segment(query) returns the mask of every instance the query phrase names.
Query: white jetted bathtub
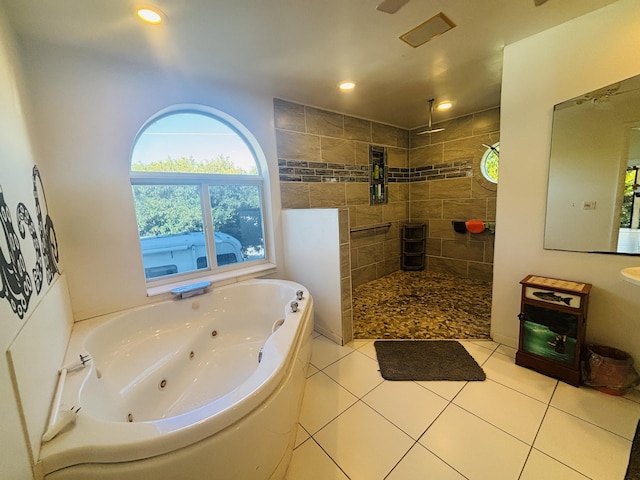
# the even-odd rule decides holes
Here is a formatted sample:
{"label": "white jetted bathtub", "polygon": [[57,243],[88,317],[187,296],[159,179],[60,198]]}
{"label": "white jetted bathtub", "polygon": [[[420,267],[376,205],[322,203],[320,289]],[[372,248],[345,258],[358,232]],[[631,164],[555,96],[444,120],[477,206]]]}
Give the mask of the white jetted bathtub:
{"label": "white jetted bathtub", "polygon": [[[209,293],[185,299],[175,299],[79,323],[74,327],[65,361],[75,363],[81,354],[92,356],[86,367],[67,374],[61,399],[60,411],[81,408],[76,423],[42,446],[36,471],[39,477],[49,480],[154,479],[258,479],[281,478],[287,468],[293,445],[310,354],[313,325],[313,299],[306,289],[297,283],[279,280],[252,280],[212,289]],[[290,303],[295,300],[299,311],[293,312]],[[305,292],[301,301],[296,298],[297,290]]]}

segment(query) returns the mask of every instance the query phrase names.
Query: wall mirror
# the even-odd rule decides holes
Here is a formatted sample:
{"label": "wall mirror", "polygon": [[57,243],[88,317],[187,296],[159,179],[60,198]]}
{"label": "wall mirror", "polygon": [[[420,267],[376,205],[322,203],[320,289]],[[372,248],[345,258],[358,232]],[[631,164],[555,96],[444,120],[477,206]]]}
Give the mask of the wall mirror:
{"label": "wall mirror", "polygon": [[554,108],[548,185],[544,248],[570,251],[640,255],[640,155],[640,74],[558,104]]}

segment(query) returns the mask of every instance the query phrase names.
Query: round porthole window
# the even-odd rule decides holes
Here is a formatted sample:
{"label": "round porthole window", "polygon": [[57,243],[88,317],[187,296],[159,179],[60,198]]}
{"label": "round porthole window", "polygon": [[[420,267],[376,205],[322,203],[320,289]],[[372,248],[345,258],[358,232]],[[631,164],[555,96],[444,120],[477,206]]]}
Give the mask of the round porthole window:
{"label": "round porthole window", "polygon": [[499,183],[498,182],[499,152],[499,141],[490,146],[486,145],[485,144],[486,150],[482,157],[480,165],[482,175],[489,181],[495,184]]}

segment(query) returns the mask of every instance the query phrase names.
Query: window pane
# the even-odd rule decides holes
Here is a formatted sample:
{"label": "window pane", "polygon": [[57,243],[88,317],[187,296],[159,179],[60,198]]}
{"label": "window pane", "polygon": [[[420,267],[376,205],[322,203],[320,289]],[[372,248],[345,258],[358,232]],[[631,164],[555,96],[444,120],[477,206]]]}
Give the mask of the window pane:
{"label": "window pane", "polygon": [[145,274],[147,279],[208,268],[202,218],[199,187],[186,185],[133,185],[133,192]]}
{"label": "window pane", "polygon": [[224,122],[211,116],[198,113],[184,112],[161,117],[152,123],[138,136],[132,156],[131,170],[136,171],[230,174],[258,175],[257,165],[252,151],[238,133]]}
{"label": "window pane", "polygon": [[[216,236],[216,254],[219,265],[234,263],[245,260],[265,259],[264,235],[261,206],[260,189],[257,185],[217,185],[209,187],[212,212],[212,219]],[[238,258],[237,248],[241,253],[241,258]]]}
{"label": "window pane", "polygon": [[483,156],[480,164],[481,168],[481,172],[486,179],[493,183],[498,183],[499,154],[499,141],[491,146],[486,146],[488,147]]}

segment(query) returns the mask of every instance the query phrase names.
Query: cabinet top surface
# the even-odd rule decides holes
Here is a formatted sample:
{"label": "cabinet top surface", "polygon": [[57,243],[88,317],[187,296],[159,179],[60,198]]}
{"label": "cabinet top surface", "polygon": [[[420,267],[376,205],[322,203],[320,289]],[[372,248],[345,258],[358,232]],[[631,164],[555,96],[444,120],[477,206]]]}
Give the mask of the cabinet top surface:
{"label": "cabinet top surface", "polygon": [[540,287],[555,290],[559,290],[581,294],[587,294],[590,292],[592,285],[588,283],[577,282],[573,281],[558,279],[532,275],[529,275],[519,282],[524,285]]}

